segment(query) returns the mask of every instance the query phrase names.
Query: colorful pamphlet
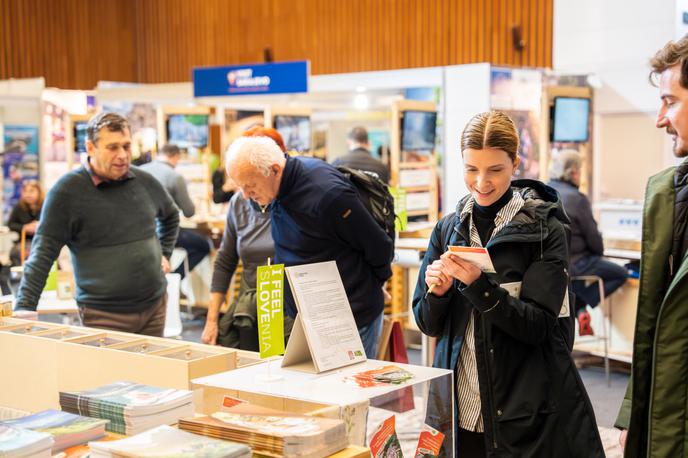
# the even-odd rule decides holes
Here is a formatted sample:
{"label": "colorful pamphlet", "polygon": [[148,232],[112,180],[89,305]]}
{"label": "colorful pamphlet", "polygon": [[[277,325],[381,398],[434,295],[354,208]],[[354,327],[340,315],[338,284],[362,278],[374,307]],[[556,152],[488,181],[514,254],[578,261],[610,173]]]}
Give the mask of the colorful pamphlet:
{"label": "colorful pamphlet", "polygon": [[0,456],[10,458],[51,458],[51,449],[54,443],[53,437],[49,434],[16,427],[13,426],[0,424]]}
{"label": "colorful pamphlet", "polygon": [[388,365],[379,368],[357,373],[351,376],[345,377],[344,381],[348,383],[355,384],[363,388],[387,385],[399,385],[404,383],[409,379],[413,378],[413,374],[397,366],[392,365]]}
{"label": "colorful pamphlet", "polygon": [[227,395],[226,394],[223,398],[222,407],[224,409],[228,409],[240,404],[244,404],[248,402],[247,401],[234,397]]}
{"label": "colorful pamphlet", "polygon": [[415,458],[437,458],[439,455],[445,435],[426,424],[421,432],[415,454]]}
{"label": "colorful pamphlet", "polygon": [[40,412],[35,414],[11,420],[3,421],[1,424],[50,434],[54,440],[53,453],[75,445],[84,443],[104,436],[107,420],[85,417],[70,413],[51,409]]}
{"label": "colorful pamphlet", "polygon": [[296,415],[276,410],[243,403],[208,416],[181,419],[178,426],[183,430],[215,438],[245,443],[253,449],[254,454],[260,455],[308,458],[317,458],[329,456],[346,447],[348,443],[345,425],[342,420]]}
{"label": "colorful pamphlet", "polygon": [[60,404],[63,410],[74,413],[91,417],[110,420],[106,430],[121,434],[131,435],[159,425],[176,423],[179,418],[193,415],[194,411],[191,391],[156,387],[125,381],[121,381],[93,389],[80,392],[60,392]]}
{"label": "colorful pamphlet", "polygon": [[370,441],[370,445],[371,453],[373,458],[403,458],[403,455],[400,443],[396,433],[395,422],[395,417],[393,414],[381,424],[373,435]]}
{"label": "colorful pamphlet", "polygon": [[480,247],[450,246],[448,248],[450,252],[455,254],[462,259],[477,265],[483,272],[490,273],[495,273],[496,271],[494,267],[488,251],[486,248]]}
{"label": "colorful pamphlet", "polygon": [[93,442],[89,443],[91,450],[91,458],[127,457],[136,458],[181,457],[226,458],[251,458],[251,449],[245,445],[226,441],[217,440],[183,431],[166,425],[162,425],[137,435],[114,441],[104,442]]}

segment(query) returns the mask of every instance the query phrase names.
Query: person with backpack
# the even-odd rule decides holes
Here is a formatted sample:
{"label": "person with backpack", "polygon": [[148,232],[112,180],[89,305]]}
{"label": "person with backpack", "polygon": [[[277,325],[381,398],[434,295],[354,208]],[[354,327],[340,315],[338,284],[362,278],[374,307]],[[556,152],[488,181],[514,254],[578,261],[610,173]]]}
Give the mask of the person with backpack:
{"label": "person with backpack", "polygon": [[[454,437],[457,455],[473,457],[605,457],[593,409],[569,351],[564,321],[558,318],[567,312],[566,293],[569,284],[566,227],[568,220],[556,192],[541,182],[533,180],[510,180],[518,167],[518,133],[512,120],[502,112],[492,111],[475,115],[464,129],[461,140],[465,185],[471,193],[459,201],[455,212],[440,219],[433,232],[421,267],[413,301],[413,313],[422,332],[437,339],[434,366],[454,370],[455,428]],[[496,272],[488,273],[449,250],[449,246],[486,247]]]}
{"label": "person with backpack", "polygon": [[[269,207],[272,237],[275,244],[275,262],[291,266],[335,260],[368,358],[375,358],[382,327],[384,300],[383,285],[390,276],[394,247],[393,240],[367,207],[353,182],[332,166],[318,159],[303,157],[287,157],[272,139],[264,137],[242,137],[233,142],[227,153],[227,171],[244,195],[264,207]],[[290,289],[285,287],[285,309],[292,318],[296,316],[296,307]]]}
{"label": "person with backpack", "polygon": [[[274,244],[271,236],[270,213],[262,210],[256,202],[246,198],[240,193],[236,193],[230,198],[223,238],[215,260],[210,289],[210,298],[207,317],[201,339],[203,343],[254,351],[259,351],[256,280],[258,266],[265,265],[268,258],[274,259]],[[286,152],[285,144],[279,132],[275,129],[257,126],[245,131],[242,135],[248,137],[271,137],[282,151]],[[227,296],[231,280],[240,262],[243,267],[240,279],[239,293],[226,312],[220,316],[220,309]],[[286,344],[294,322],[285,315],[284,320],[284,335]]]}

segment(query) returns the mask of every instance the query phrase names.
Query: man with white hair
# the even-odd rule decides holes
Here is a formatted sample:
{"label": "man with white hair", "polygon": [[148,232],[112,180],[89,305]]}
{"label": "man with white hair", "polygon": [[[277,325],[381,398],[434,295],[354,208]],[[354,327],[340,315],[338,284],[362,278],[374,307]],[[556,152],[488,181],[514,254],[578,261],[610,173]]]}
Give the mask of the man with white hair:
{"label": "man with white hair", "polygon": [[[602,258],[604,250],[602,237],[593,216],[590,202],[586,196],[579,191],[582,159],[576,150],[562,150],[552,155],[549,185],[558,191],[562,200],[565,210],[571,221],[570,256],[570,268],[572,276],[597,275],[603,279],[606,298],[624,284],[628,275],[625,268]],[[599,304],[599,287],[595,284],[585,285],[583,281],[573,281],[572,288],[576,295],[576,315],[578,319],[580,335],[593,335],[590,315],[586,308],[586,304],[593,308]]]}
{"label": "man with white hair", "polygon": [[[365,208],[353,184],[332,166],[318,159],[302,157],[286,157],[274,141],[266,137],[241,137],[231,144],[227,156],[227,172],[243,194],[271,211],[272,235],[275,245],[275,261],[289,266],[335,260],[337,264],[367,356],[372,359],[376,356],[379,337],[381,333],[384,302],[382,286],[391,275],[390,265],[393,255],[393,242]],[[288,287],[285,292],[286,311],[293,317],[297,313],[293,297]]]}

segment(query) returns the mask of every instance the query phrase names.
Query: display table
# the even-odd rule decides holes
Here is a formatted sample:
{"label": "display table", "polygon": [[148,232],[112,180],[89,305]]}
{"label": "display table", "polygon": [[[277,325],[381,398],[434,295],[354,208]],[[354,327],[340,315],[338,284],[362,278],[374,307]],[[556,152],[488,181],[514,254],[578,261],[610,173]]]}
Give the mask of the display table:
{"label": "display table", "polygon": [[[442,423],[445,443],[451,445],[446,451],[448,456],[453,456],[453,373],[449,370],[372,360],[321,374],[313,374],[280,368],[280,358],[268,363],[266,362],[193,380],[192,388],[203,388],[203,403],[200,409],[207,415],[219,410],[224,395],[236,397],[261,406],[302,414],[343,419],[345,423],[351,444],[362,446],[369,443],[369,438],[383,420],[394,414],[397,418],[397,425],[405,427],[404,436],[417,439],[424,422],[431,417],[434,427]],[[400,385],[389,384],[364,388],[351,381],[351,377],[356,374],[391,364],[409,372],[414,376]],[[407,456],[413,456],[416,444],[412,439],[403,453]]]}
{"label": "display table", "polygon": [[[367,447],[354,446],[350,446],[341,451],[329,456],[328,458],[370,458],[370,451]],[[13,419],[22,417],[30,414],[29,412],[16,410],[8,407],[0,406],[0,421]],[[107,437],[114,439],[120,439],[126,437],[122,435],[111,432],[107,432]]]}
{"label": "display table", "polygon": [[191,379],[234,369],[238,364],[236,350],[169,339],[148,337],[140,335],[12,318],[2,317],[0,321],[0,346],[3,350],[2,357],[2,380],[0,392],[0,405],[33,412],[51,408],[59,408],[58,392],[83,390],[121,380],[127,380],[156,386],[189,390]]}

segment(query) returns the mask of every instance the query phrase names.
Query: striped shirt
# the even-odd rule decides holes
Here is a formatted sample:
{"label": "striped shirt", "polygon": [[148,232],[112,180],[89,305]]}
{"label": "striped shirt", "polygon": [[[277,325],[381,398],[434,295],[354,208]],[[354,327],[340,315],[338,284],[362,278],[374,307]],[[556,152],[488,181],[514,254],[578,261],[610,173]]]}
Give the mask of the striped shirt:
{"label": "striped shirt", "polygon": [[[464,337],[464,341],[461,347],[457,371],[457,385],[459,413],[459,426],[463,429],[480,433],[484,432],[484,425],[481,410],[481,404],[475,347],[475,340],[474,329],[475,325],[474,314],[471,313]],[[490,241],[502,229],[507,225],[524,205],[524,199],[515,191],[510,201],[499,210],[495,218],[495,227],[490,237]],[[475,198],[471,197],[465,205],[459,216],[462,224],[466,217],[470,217],[470,246],[475,247],[483,247],[480,237],[473,221],[472,212]]]}

